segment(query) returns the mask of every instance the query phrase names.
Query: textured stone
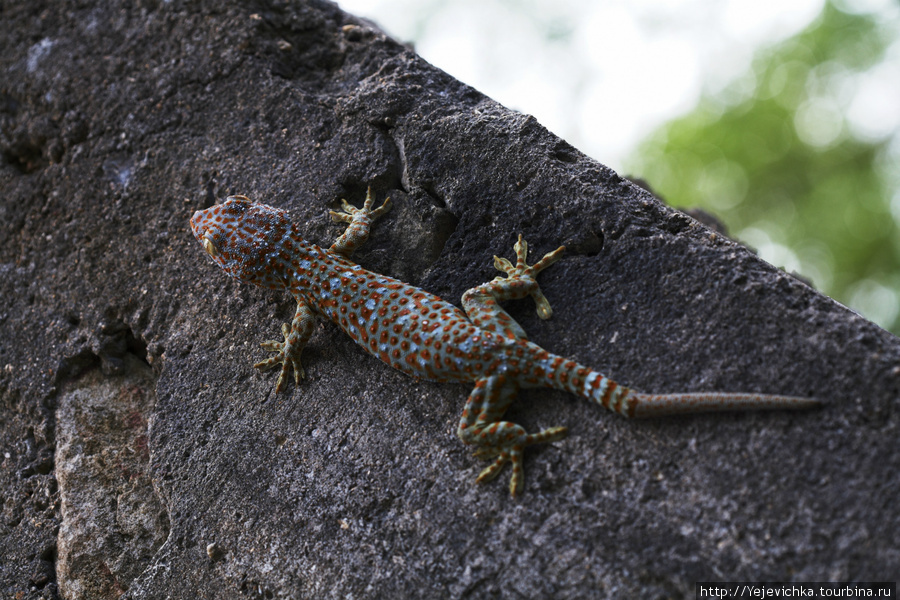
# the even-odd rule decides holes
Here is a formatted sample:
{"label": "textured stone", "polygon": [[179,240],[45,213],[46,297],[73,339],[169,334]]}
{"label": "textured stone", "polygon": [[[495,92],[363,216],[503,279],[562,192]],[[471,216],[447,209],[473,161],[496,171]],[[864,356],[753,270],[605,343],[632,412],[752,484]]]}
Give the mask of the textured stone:
{"label": "textured stone", "polygon": [[[364,597],[691,597],[695,580],[898,579],[898,410],[899,340],[657,199],[550,134],[535,119],[506,109],[419,59],[412,51],[327,2],[34,1],[0,3],[0,241],[0,595],[16,598],[57,597],[58,586],[84,580],[67,560],[78,555],[105,560],[111,573],[92,590],[125,598]],[[455,302],[465,289],[494,276],[491,255],[509,255],[519,232],[537,255],[565,243],[567,255],[540,277],[555,316],[541,323],[527,301],[509,307],[534,341],[646,391],[740,390],[820,396],[831,404],[810,413],[725,414],[632,423],[557,392],[528,391],[509,415],[531,429],[566,424],[570,438],[526,454],[524,495],[513,501],[502,481],[475,487],[479,464],[452,434],[468,389],[415,381],[385,367],[331,327],[320,327],[304,356],[308,379],[281,398],[273,397],[274,374],[257,374],[250,365],[293,312],[290,298],[230,281],[209,263],[187,228],[191,212],[235,192],[288,209],[314,242],[327,243],[340,231],[326,216],[342,196],[358,204],[369,182],[395,203],[356,258],[370,269],[397,276]],[[74,442],[97,444],[93,456],[119,459],[144,434],[150,454],[132,456],[135,479],[81,475],[72,461],[88,455]],[[131,422],[111,407],[128,396],[140,417]],[[110,490],[125,500],[114,510],[102,505]],[[105,389],[103,409],[90,409]],[[92,419],[111,414],[104,429]]]}
{"label": "textured stone", "polygon": [[57,416],[56,477],[59,483],[62,519],[58,539],[57,583],[63,596],[69,599],[85,599],[118,598],[147,567],[169,533],[167,516],[153,488],[147,469],[149,458],[147,425],[155,400],[155,377],[147,364],[131,354],[123,354],[121,377],[105,377],[100,370],[90,371],[61,396]]}

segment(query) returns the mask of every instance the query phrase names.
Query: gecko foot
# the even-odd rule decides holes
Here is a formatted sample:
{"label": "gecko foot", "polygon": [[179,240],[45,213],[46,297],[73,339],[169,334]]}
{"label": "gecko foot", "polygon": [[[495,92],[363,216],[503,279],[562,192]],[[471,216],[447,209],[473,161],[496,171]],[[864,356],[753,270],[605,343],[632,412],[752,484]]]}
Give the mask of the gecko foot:
{"label": "gecko foot", "polygon": [[362,208],[357,208],[348,203],[345,199],[341,199],[342,207],[342,212],[330,210],[329,214],[334,222],[341,222],[352,223],[356,214],[361,212],[361,216],[367,217],[371,220],[375,220],[388,211],[391,205],[390,198],[386,198],[380,207],[373,210],[374,196],[370,185],[367,190],[367,194]]}
{"label": "gecko foot", "polygon": [[302,346],[298,349],[298,344],[292,343],[290,327],[283,323],[282,330],[285,340],[281,342],[270,340],[262,342],[261,346],[266,350],[277,353],[276,355],[252,365],[256,368],[265,371],[278,365],[282,366],[276,385],[276,393],[283,391],[289,371],[293,366],[295,385],[299,385],[301,379],[305,377],[305,372],[302,367],[300,357]]}
{"label": "gecko foot", "polygon": [[536,282],[535,277],[542,271],[560,259],[565,247],[561,246],[555,250],[546,254],[534,265],[528,265],[526,261],[527,257],[527,243],[520,234],[514,248],[516,255],[516,264],[514,265],[506,258],[494,256],[494,268],[507,274],[506,280],[499,276],[493,281],[502,281],[508,285],[527,285],[529,289],[529,295],[534,299],[538,315],[542,319],[549,319],[552,314],[552,308]]}
{"label": "gecko foot", "polygon": [[329,249],[334,252],[347,258],[368,239],[371,223],[390,209],[390,198],[386,198],[380,207],[373,209],[374,197],[371,186],[367,189],[367,194],[363,207],[358,209],[342,199],[342,212],[328,211],[334,222],[344,222],[349,224],[344,233],[336,239]]}
{"label": "gecko foot", "polygon": [[524,484],[523,469],[523,452],[525,447],[538,443],[546,443],[560,440],[566,437],[568,432],[567,427],[553,427],[541,431],[535,434],[526,434],[506,439],[498,445],[491,444],[482,446],[476,450],[474,454],[477,458],[488,459],[495,459],[488,467],[484,468],[476,479],[476,483],[486,483],[497,477],[504,465],[508,462],[512,462],[512,472],[509,489],[513,498],[521,492]]}

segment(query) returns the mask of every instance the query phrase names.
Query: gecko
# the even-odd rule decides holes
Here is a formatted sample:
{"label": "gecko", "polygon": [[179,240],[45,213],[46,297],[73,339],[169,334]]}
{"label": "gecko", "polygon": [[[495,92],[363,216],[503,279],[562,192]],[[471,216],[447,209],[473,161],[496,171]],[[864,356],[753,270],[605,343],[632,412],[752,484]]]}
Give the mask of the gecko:
{"label": "gecko", "polygon": [[292,370],[296,386],[305,375],[300,358],[319,317],[333,322],[366,351],[396,369],[421,380],[472,384],[456,433],[463,443],[474,448],[476,457],[490,461],[475,480],[481,484],[495,478],[507,463],[511,463],[510,492],[514,497],[523,490],[523,452],[529,445],[559,441],[567,435],[567,427],[557,426],[529,434],[522,426],[502,419],[521,388],[552,388],[575,394],[623,416],[641,418],[710,411],[765,409],[803,409],[821,404],[814,398],[748,393],[696,393],[646,394],[619,384],[594,369],[552,353],[529,341],[524,329],[500,306],[501,302],[532,297],[541,320],[550,318],[553,310],[536,281],[537,275],[562,257],[564,245],[548,253],[532,265],[527,264],[528,247],[521,234],[514,246],[515,263],[494,255],[493,266],[504,275],[465,291],[460,308],[426,291],[393,278],[368,271],[349,258],[368,238],[372,223],[391,208],[389,197],[376,209],[371,186],[360,209],[343,200],[341,212],[329,211],[333,221],[347,223],[346,230],[326,249],[304,239],[300,229],[284,211],[235,194],[222,203],[194,213],[190,221],[193,234],[213,261],[232,278],[265,288],[289,291],[297,304],[292,323],[282,325],[283,341],[267,340],[260,345],[275,354],[253,365],[260,370],[282,367],[275,386],[276,393],[284,391]]}

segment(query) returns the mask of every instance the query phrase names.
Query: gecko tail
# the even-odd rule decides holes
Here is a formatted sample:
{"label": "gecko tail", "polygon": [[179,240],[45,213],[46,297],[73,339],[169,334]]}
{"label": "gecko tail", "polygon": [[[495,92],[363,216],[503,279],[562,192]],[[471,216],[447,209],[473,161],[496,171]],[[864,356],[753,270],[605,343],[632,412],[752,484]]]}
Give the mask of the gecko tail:
{"label": "gecko tail", "polygon": [[592,372],[584,381],[580,388],[570,390],[622,416],[633,418],[648,418],[684,414],[709,412],[763,410],[788,410],[807,409],[822,405],[821,401],[815,398],[749,393],[721,393],[715,392],[656,394],[643,393],[618,384],[614,381],[596,372]]}
{"label": "gecko tail", "polygon": [[630,395],[624,399],[623,403],[628,417],[641,418],[707,412],[762,410],[793,410],[813,408],[823,404],[820,400],[813,398],[747,393],[683,393],[655,395],[631,391]]}
{"label": "gecko tail", "polygon": [[657,394],[644,393],[619,384],[601,373],[577,362],[553,355],[534,345],[535,357],[532,361],[539,366],[543,376],[541,385],[570,392],[584,398],[620,415],[631,418],[647,418],[694,413],[732,411],[767,410],[790,410],[807,409],[823,405],[822,401],[815,398],[747,393],[695,392],[689,393]]}

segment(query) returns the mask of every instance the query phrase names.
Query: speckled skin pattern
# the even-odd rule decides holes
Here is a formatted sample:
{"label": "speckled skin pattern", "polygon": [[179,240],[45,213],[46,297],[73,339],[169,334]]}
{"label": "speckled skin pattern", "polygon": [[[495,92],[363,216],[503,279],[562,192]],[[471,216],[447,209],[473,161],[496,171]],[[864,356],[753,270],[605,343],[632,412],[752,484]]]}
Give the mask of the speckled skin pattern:
{"label": "speckled skin pattern", "polygon": [[334,322],[371,355],[415,378],[441,382],[475,383],[458,424],[457,436],[466,444],[476,447],[475,455],[493,462],[479,474],[477,482],[491,481],[508,461],[513,465],[509,491],[515,496],[523,487],[522,458],[525,446],[565,438],[566,427],[552,427],[530,435],[521,426],[501,419],[520,388],[545,387],[564,390],[593,401],[625,417],[643,417],[722,410],[807,408],[819,404],[816,399],[752,394],[695,393],[660,395],[643,394],[618,384],[590,368],[551,353],[530,342],[521,327],[499,306],[499,302],[532,296],[542,320],[553,314],[534,277],[562,257],[563,246],[549,253],[532,266],[526,264],[527,244],[521,239],[515,244],[516,264],[494,256],[494,267],[506,275],[468,290],[461,299],[464,311],[436,296],[392,278],[368,271],[349,260],[351,253],[367,240],[371,223],[390,208],[390,199],[374,210],[371,188],[361,210],[343,201],[343,212],[329,212],[335,221],[350,223],[345,231],[327,250],[306,241],[284,211],[234,195],[221,204],[195,213],[191,219],[192,232],[212,259],[231,277],[266,288],[288,290],[298,303],[292,323],[282,327],[284,341],[266,341],[261,345],[275,355],[254,365],[262,370],[281,365],[275,391],[282,392],[292,368],[297,385],[304,376],[300,356],[318,316]]}

